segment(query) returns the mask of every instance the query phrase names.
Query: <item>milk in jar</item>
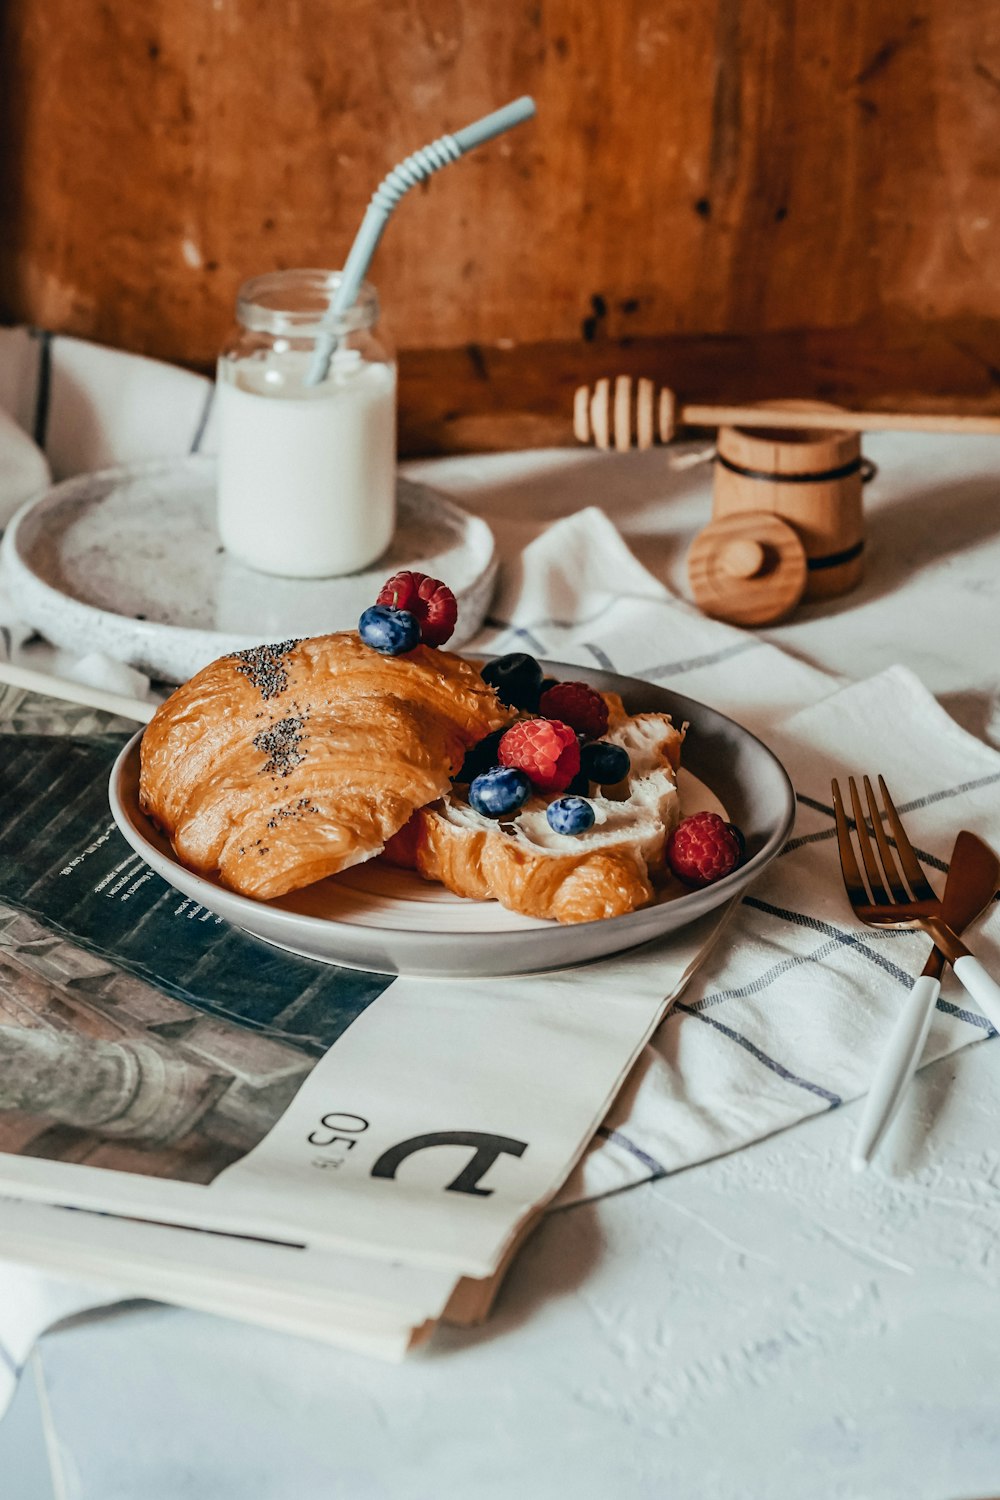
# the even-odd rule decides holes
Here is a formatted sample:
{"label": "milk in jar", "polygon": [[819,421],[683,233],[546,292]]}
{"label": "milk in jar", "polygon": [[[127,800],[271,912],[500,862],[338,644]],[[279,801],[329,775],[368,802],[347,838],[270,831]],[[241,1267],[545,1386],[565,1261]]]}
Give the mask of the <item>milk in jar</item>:
{"label": "milk in jar", "polygon": [[335,346],[327,377],[316,385],[307,383],[323,318],[338,281],[337,272],[289,271],[258,278],[241,289],[238,312],[242,330],[221,355],[218,370],[218,524],[222,545],[236,559],[262,572],[302,578],[327,577],[356,571],[374,562],[389,544],[395,527],[396,368],[385,344],[374,332],[378,312],[374,290],[367,286],[333,329]]}

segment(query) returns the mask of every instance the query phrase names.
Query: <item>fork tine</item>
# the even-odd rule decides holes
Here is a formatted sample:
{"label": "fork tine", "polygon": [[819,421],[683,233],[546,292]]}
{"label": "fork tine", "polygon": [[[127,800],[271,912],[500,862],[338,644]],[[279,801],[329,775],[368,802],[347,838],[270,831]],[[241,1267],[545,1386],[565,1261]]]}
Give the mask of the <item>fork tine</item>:
{"label": "fork tine", "polygon": [[859,900],[863,902],[867,902],[867,891],[857,863],[838,781],[833,778],[832,785],[832,792],[840,860],[848,897],[852,904]]}
{"label": "fork tine", "polygon": [[854,815],[858,843],[861,853],[873,903],[877,905],[890,905],[890,898],[886,890],[882,874],[875,856],[874,850],[865,819],[855,778],[851,776],[848,782]]}
{"label": "fork tine", "polygon": [[883,777],[879,775],[878,780],[883,801],[905,875],[917,900],[937,900],[936,894],[926,878],[896,810]]}
{"label": "fork tine", "polygon": [[891,847],[882,825],[881,815],[870,780],[866,774],[863,779],[867,801],[880,859],[894,899],[898,902],[906,902],[911,898],[903,883],[894,859]]}

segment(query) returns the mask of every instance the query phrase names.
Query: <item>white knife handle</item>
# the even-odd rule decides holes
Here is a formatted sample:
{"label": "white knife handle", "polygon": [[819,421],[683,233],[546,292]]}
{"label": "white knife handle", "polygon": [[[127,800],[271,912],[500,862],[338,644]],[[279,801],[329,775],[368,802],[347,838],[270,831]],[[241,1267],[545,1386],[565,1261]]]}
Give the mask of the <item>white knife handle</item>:
{"label": "white knife handle", "polygon": [[971,997],[975,1000],[996,1029],[1000,1032],[1000,986],[990,976],[974,956],[968,954],[957,959],[953,966],[955,974]]}
{"label": "white knife handle", "polygon": [[863,1170],[870,1160],[895,1116],[906,1089],[919,1063],[940,989],[940,980],[927,976],[922,976],[916,980],[896,1021],[871,1083],[853,1148],[852,1165],[856,1171]]}

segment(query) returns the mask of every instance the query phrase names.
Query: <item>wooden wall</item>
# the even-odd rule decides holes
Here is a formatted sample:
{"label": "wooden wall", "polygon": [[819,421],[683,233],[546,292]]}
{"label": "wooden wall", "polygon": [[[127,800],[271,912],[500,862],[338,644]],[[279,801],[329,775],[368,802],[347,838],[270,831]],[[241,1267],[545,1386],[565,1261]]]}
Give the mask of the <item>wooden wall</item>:
{"label": "wooden wall", "polygon": [[576,377],[631,366],[674,378],[690,396],[818,393],[879,401],[1000,406],[1000,4],[988,0],[428,0],[5,0],[0,60],[0,314],[206,368],[226,331],[239,281],[272,266],[340,263],[375,184],[408,150],[524,91],[536,95],[539,118],[455,165],[403,201],[372,269],[403,359],[406,446],[439,449],[555,435]]}

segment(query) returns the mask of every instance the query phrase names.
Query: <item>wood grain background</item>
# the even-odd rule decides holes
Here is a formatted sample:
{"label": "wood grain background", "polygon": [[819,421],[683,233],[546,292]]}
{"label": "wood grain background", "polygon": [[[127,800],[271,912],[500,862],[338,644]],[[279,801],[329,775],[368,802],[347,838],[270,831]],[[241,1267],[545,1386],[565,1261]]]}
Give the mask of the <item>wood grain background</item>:
{"label": "wood grain background", "polygon": [[403,201],[372,269],[402,361],[403,449],[427,451],[562,439],[576,380],[625,368],[673,381],[689,399],[796,394],[963,409],[1000,409],[1000,5],[991,0],[409,0],[6,0],[0,45],[0,314],[207,369],[226,333],[238,283],[273,266],[340,264],[376,182],[407,151],[524,91],[537,97],[538,119],[451,167]]}

